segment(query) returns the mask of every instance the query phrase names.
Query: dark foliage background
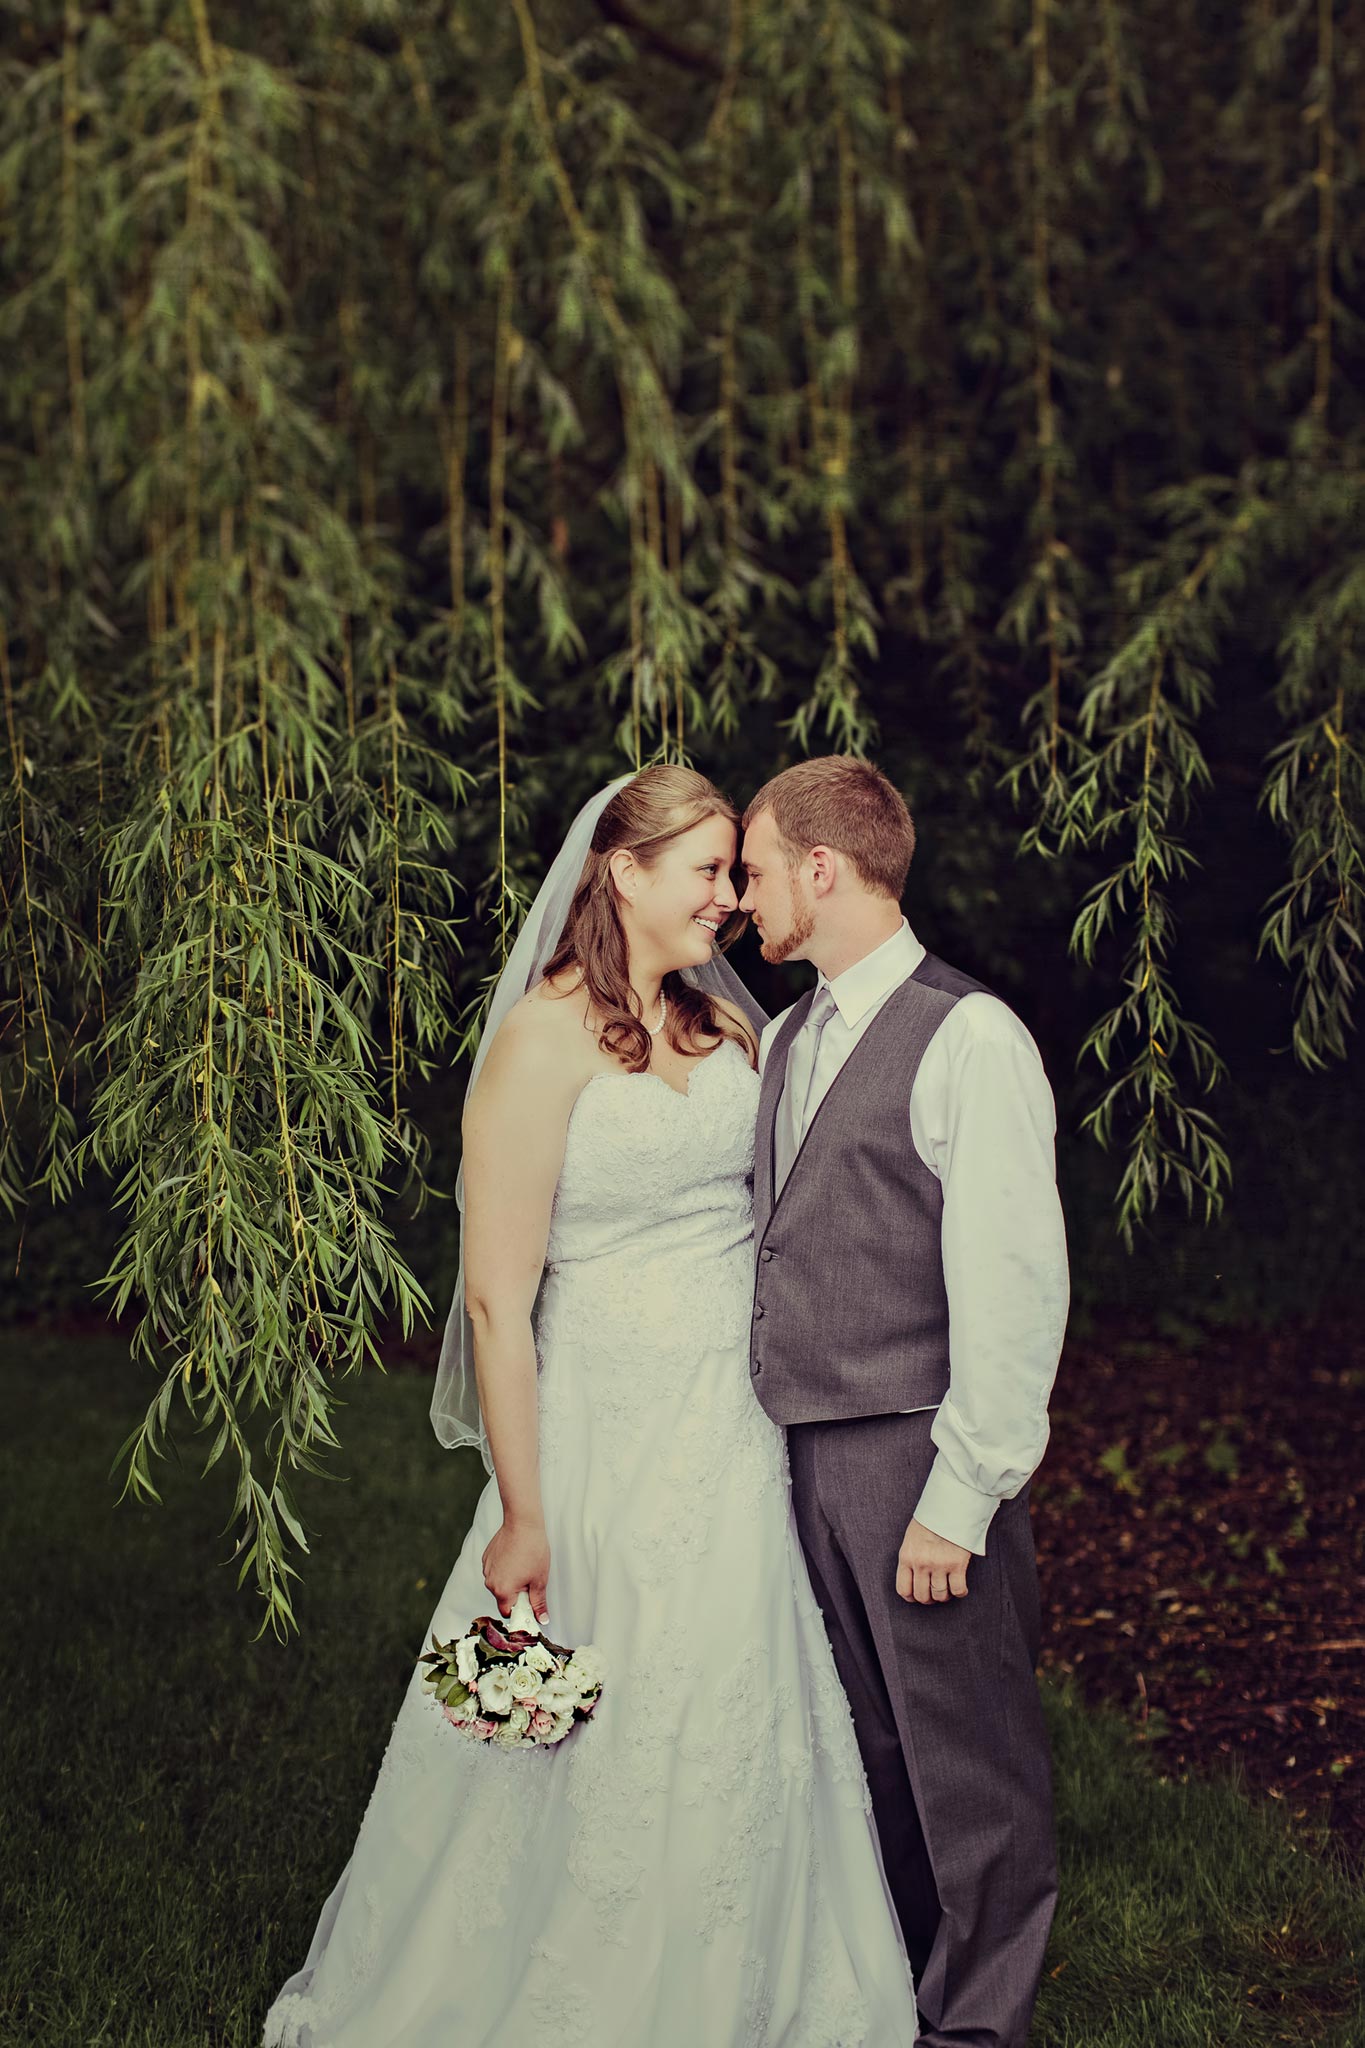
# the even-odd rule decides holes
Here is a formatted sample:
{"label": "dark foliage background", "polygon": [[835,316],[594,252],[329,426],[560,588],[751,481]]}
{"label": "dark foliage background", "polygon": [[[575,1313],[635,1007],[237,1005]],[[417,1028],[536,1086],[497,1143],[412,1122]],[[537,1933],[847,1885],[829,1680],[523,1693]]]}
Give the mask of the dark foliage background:
{"label": "dark foliage background", "polygon": [[[266,11],[215,0],[40,0],[6,10],[0,143],[3,787],[0,791],[0,1196],[23,1246],[8,1315],[67,1308],[102,1277],[159,1389],[125,1452],[132,1491],[148,1498],[172,1418],[186,1407],[235,1476],[239,1556],[277,1626],[290,1624],[291,1476],[333,1449],[332,1387],[449,1294],[460,1075],[483,987],[574,805],[623,763],[687,756],[738,798],[801,751],[868,750],[908,793],[922,836],[906,906],[921,937],[998,988],[1035,1030],[1055,1079],[1079,1311],[1197,1323],[1314,1318],[1353,1290],[1363,1129],[1352,1037],[1362,934],[1361,0],[895,6],[892,0],[414,0],[292,0]],[[738,960],[773,1007],[795,990],[744,950]]]}

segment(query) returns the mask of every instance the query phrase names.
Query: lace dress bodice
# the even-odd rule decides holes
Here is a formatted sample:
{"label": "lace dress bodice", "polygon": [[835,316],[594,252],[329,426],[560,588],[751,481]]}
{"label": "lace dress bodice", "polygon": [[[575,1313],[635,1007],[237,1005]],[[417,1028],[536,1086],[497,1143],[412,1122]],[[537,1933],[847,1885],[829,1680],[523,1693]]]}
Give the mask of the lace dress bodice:
{"label": "lace dress bodice", "polygon": [[653,1073],[595,1075],[581,1091],[572,1109],[547,1246],[547,1264],[536,1320],[542,1367],[565,1347],[586,1340],[594,1355],[591,1370],[598,1383],[624,1370],[636,1388],[675,1380],[680,1358],[744,1342],[752,1303],[752,1183],[753,1133],[759,1083],[740,1047],[728,1039],[693,1068],[686,1095]]}
{"label": "lace dress bodice", "polygon": [[694,1265],[698,1259],[727,1257],[750,1240],[754,1113],[760,1084],[739,1047],[727,1039],[693,1067],[685,1094],[654,1073],[596,1074],[581,1091],[571,1113],[564,1159],[553,1206],[547,1259],[558,1270],[593,1260],[667,1256]]}

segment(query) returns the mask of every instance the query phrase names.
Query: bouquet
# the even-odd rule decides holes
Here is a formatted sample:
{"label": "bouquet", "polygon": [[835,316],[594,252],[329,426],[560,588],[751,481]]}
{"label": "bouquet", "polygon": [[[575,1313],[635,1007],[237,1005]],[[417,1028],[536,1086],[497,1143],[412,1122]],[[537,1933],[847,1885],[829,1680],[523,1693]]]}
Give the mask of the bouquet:
{"label": "bouquet", "polygon": [[539,1631],[525,1591],[521,1592],[507,1621],[484,1616],[475,1620],[464,1635],[444,1645],[432,1636],[432,1649],[419,1660],[429,1667],[423,1681],[454,1728],[466,1735],[506,1747],[547,1745],[561,1741],[578,1722],[589,1719],[600,1700],[604,1674],[600,1654],[592,1644],[573,1651],[553,1643]]}

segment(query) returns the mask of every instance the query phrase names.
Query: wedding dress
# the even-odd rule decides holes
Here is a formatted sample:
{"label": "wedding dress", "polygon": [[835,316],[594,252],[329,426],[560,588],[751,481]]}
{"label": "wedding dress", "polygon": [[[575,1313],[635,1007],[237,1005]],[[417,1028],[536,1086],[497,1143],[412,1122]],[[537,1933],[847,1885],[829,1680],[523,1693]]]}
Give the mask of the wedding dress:
{"label": "wedding dress", "polygon": [[[283,1986],[265,2021],[265,2048],[521,2048],[541,2039],[600,2048],[900,2048],[916,2039],[913,1986],[882,1870],[860,1756],[790,1513],[784,1440],[751,1393],[747,1346],[753,1285],[750,1182],[758,1081],[739,1048],[727,1040],[692,1069],[686,1095],[653,1073],[594,1075],[573,1105],[536,1314],[542,1489],[550,1546],[549,1631],[556,1641],[599,1646],[607,1685],[595,1716],[555,1747],[501,1751],[456,1734],[413,1672],[348,1865],[323,1908],[304,1967]],[[491,1480],[432,1620],[444,1640],[493,1607],[480,1559],[502,1516]]]}

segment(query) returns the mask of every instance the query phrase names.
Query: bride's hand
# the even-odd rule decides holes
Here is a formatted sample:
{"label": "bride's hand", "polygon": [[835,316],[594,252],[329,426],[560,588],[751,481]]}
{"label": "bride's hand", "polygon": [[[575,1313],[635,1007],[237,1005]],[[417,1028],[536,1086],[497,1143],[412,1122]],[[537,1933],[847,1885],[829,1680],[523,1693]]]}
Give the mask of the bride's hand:
{"label": "bride's hand", "polygon": [[482,1565],[485,1584],[497,1601],[500,1613],[507,1618],[520,1591],[526,1590],[538,1620],[543,1627],[547,1619],[546,1591],[550,1566],[550,1551],[544,1524],[511,1524],[505,1519],[483,1552]]}

